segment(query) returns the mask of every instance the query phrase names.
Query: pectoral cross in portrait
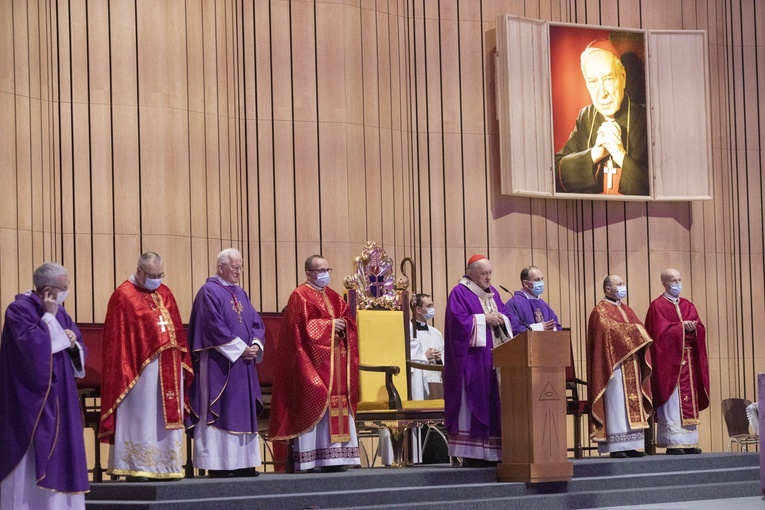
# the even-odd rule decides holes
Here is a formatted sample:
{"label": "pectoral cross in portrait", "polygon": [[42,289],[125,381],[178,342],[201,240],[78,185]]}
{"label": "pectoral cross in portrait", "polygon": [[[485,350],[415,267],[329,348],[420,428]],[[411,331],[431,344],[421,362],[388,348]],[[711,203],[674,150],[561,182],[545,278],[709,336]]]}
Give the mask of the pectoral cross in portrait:
{"label": "pectoral cross in portrait", "polygon": [[159,327],[160,325],[161,331],[162,333],[166,332],[166,326],[169,324],[165,319],[163,315],[160,315],[160,319],[157,324]]}
{"label": "pectoral cross in portrait", "polygon": [[607,177],[606,189],[609,190],[613,189],[613,179],[617,171],[613,164],[613,159],[610,157],[608,157],[606,164],[604,168],[604,172]]}

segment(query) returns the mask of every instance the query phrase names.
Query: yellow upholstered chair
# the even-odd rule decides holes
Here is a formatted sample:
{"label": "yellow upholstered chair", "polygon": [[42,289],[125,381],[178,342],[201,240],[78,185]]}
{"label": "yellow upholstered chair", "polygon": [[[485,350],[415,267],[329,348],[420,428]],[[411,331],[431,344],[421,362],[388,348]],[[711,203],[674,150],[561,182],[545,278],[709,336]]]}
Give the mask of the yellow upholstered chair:
{"label": "yellow upholstered chair", "polygon": [[360,430],[378,427],[386,427],[394,438],[401,438],[405,446],[408,428],[442,423],[444,415],[444,399],[411,401],[411,368],[442,371],[442,366],[412,362],[410,358],[410,314],[408,288],[408,278],[402,277],[396,278],[393,269],[393,262],[383,249],[374,242],[369,242],[360,256],[355,259],[355,273],[347,276],[344,281],[347,292],[346,299],[357,323],[360,366],[359,389],[359,402],[355,418]]}

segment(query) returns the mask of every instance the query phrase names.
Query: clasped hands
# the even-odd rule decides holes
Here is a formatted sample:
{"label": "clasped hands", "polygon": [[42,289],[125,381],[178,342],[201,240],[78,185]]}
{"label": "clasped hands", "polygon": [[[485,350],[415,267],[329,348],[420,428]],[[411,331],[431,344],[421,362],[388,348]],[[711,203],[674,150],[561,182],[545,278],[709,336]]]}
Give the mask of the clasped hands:
{"label": "clasped hands", "polygon": [[499,326],[504,323],[504,315],[498,312],[495,311],[485,314],[485,320],[486,324],[492,327]]}
{"label": "clasped hands", "polygon": [[683,321],[683,326],[685,331],[688,332],[694,332],[699,321],[695,320],[686,320],[688,321]]}
{"label": "clasped hands", "polygon": [[345,337],[346,323],[344,319],[340,318],[338,319],[333,319],[334,323],[334,327],[336,336],[341,339]]}
{"label": "clasped hands", "polygon": [[614,163],[622,168],[626,152],[622,144],[621,127],[618,123],[612,120],[607,120],[602,123],[597,132],[597,138],[591,152],[591,156],[594,163],[598,162],[610,155],[613,159]]}
{"label": "clasped hands", "polygon": [[257,344],[252,344],[254,345],[247,346],[240,357],[245,360],[252,360],[257,358],[260,351],[260,346]]}
{"label": "clasped hands", "polygon": [[434,348],[431,347],[426,350],[425,355],[428,361],[431,362],[437,362],[442,359],[441,358],[441,353],[438,349]]}

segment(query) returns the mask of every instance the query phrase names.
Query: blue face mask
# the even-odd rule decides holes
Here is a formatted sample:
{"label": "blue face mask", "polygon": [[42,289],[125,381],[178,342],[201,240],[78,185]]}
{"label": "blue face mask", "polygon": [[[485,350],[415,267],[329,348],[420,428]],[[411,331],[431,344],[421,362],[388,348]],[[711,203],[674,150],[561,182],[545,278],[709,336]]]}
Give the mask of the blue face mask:
{"label": "blue face mask", "polygon": [[682,283],[680,282],[678,283],[673,283],[669,285],[668,293],[673,297],[677,298],[678,297],[682,291]]}
{"label": "blue face mask", "polygon": [[156,279],[146,278],[146,280],[143,287],[150,291],[154,291],[155,290],[160,286],[162,282],[162,278]]}
{"label": "blue face mask", "polygon": [[621,300],[625,298],[627,294],[627,289],[625,284],[624,286],[616,287],[616,298],[617,300]]}
{"label": "blue face mask", "polygon": [[329,284],[330,280],[330,274],[327,272],[324,272],[316,274],[316,280],[313,282],[317,287],[322,288],[326,287]]}
{"label": "blue face mask", "polygon": [[531,282],[532,283],[532,287],[531,292],[534,296],[538,297],[539,296],[543,293],[545,286],[545,285],[544,281],[535,281]]}
{"label": "blue face mask", "polygon": [[433,307],[429,307],[431,308],[426,308],[425,311],[424,317],[426,321],[432,320],[435,316],[435,308]]}

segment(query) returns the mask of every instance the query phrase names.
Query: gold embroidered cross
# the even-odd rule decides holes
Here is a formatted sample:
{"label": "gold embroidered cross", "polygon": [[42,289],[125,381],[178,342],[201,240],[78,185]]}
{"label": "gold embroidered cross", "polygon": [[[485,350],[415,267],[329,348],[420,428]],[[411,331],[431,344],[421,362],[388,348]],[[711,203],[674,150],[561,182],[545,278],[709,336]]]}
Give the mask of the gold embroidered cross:
{"label": "gold embroidered cross", "polygon": [[242,303],[237,300],[235,296],[234,296],[231,302],[232,304],[232,309],[237,313],[238,319],[238,321],[241,325],[242,321],[242,315],[243,307]]}

